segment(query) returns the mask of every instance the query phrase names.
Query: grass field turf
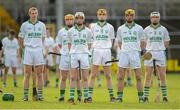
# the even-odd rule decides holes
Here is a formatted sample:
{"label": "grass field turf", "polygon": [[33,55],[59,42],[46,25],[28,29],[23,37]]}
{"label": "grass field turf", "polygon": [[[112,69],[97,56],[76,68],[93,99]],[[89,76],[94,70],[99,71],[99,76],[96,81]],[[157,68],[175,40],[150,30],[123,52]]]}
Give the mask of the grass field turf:
{"label": "grass field turf", "polygon": [[[53,73],[50,78],[50,83],[49,87],[45,88],[44,89],[44,98],[45,98],[43,102],[40,102],[32,101],[32,88],[30,88],[29,101],[27,102],[22,102],[23,92],[22,84],[23,80],[23,76],[18,76],[18,88],[14,88],[13,86],[12,77],[10,74],[8,77],[8,84],[6,88],[2,88],[4,93],[11,92],[15,95],[15,101],[13,102],[3,102],[1,98],[0,101],[0,109],[52,109],[123,109],[174,109],[180,109],[180,94],[179,96],[180,90],[180,82],[179,77],[180,79],[180,74],[169,74],[167,75],[168,87],[168,95],[169,101],[168,103],[164,103],[160,102],[161,103],[155,103],[154,100],[156,92],[156,88],[155,81],[154,79],[153,87],[150,91],[149,103],[140,103],[138,102],[137,91],[135,86],[135,82],[134,75],[133,76],[133,87],[125,87],[124,91],[123,102],[124,103],[110,103],[109,100],[108,90],[106,88],[106,83],[104,77],[104,75],[101,75],[102,80],[103,79],[102,83],[102,87],[98,87],[95,84],[95,88],[93,92],[93,103],[89,104],[80,103],[76,103],[76,105],[68,104],[67,101],[69,97],[69,84],[67,81],[67,85],[68,89],[66,91],[65,102],[63,103],[58,102],[59,92],[59,88],[55,88],[55,76]],[[116,97],[117,88],[116,85],[117,82],[116,79],[116,75],[112,75],[113,79],[114,93]],[[2,96],[2,94],[0,94],[0,99]],[[2,83],[1,81],[1,85],[2,87]]]}

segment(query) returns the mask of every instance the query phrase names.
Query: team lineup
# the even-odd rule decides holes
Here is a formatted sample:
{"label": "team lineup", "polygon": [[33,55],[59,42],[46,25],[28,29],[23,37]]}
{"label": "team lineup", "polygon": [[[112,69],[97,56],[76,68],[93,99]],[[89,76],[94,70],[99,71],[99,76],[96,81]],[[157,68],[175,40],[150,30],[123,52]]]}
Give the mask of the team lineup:
{"label": "team lineup", "polygon": [[[23,101],[29,101],[29,85],[31,74],[33,78],[33,100],[39,101],[43,101],[43,87],[47,87],[49,83],[49,69],[53,64],[53,58],[52,54],[56,54],[56,62],[59,66],[56,71],[57,72],[56,87],[60,87],[60,95],[58,101],[65,102],[66,84],[67,79],[69,78],[70,82],[68,103],[75,103],[75,91],[77,88],[77,101],[81,102],[83,97],[83,103],[92,103],[93,99],[94,84],[97,77],[98,77],[99,67],[102,65],[107,85],[107,89],[109,94],[109,102],[123,102],[123,94],[125,76],[131,69],[135,72],[136,84],[138,98],[137,102],[141,103],[150,101],[148,100],[150,90],[153,72],[157,71],[158,82],[161,89],[162,97],[162,102],[168,102],[166,78],[166,58],[165,51],[169,46],[170,39],[169,34],[166,28],[160,24],[160,13],[155,11],[150,13],[150,25],[143,29],[143,27],[135,23],[135,12],[132,8],[125,11],[125,23],[118,27],[116,34],[113,26],[107,22],[108,13],[107,13],[106,9],[97,9],[97,22],[88,27],[84,26],[85,20],[85,16],[83,12],[76,12],[75,15],[71,14],[64,15],[65,26],[58,31],[55,41],[50,35],[49,31],[46,27],[44,23],[38,20],[38,9],[35,7],[31,7],[28,12],[30,19],[22,24],[17,39],[15,37],[16,32],[13,30],[9,30],[9,36],[4,38],[2,41],[2,49],[4,58],[5,69],[3,77],[3,86],[7,87],[6,81],[9,68],[12,68],[14,87],[18,86],[16,79],[16,70],[21,61],[24,64],[23,69],[24,74],[23,87]],[[117,97],[115,97],[110,68],[112,64],[111,51],[113,48],[117,53],[116,61],[118,65],[117,82]],[[145,81],[144,86],[142,81],[141,64],[141,58],[143,58],[146,73],[145,76]],[[20,50],[24,51],[22,56]]]}

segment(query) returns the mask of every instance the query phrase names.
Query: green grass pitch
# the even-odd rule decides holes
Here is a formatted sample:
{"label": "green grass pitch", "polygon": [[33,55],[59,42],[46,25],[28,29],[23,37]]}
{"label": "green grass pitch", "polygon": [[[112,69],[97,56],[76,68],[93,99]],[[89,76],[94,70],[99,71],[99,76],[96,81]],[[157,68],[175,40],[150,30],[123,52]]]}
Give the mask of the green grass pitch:
{"label": "green grass pitch", "polygon": [[[1,88],[2,88],[4,93],[11,92],[15,95],[15,101],[13,102],[6,102],[2,101],[2,94],[0,94],[0,109],[52,109],[123,109],[174,109],[180,109],[180,82],[179,77],[180,79],[180,74],[168,74],[167,76],[168,90],[168,94],[169,102],[167,103],[159,102],[161,103],[155,103],[154,100],[156,92],[156,88],[155,81],[154,79],[153,87],[150,90],[150,92],[149,103],[140,103],[138,102],[137,91],[135,85],[135,79],[133,74],[133,87],[125,87],[124,91],[123,102],[124,103],[113,103],[109,102],[108,89],[107,91],[106,85],[106,81],[104,75],[101,75],[102,81],[102,87],[97,87],[97,83],[95,86],[93,93],[93,103],[83,104],[85,103],[76,103],[76,105],[68,104],[67,101],[69,97],[69,84],[67,81],[67,87],[65,99],[66,101],[63,103],[58,102],[59,92],[59,88],[55,88],[55,74],[51,73],[50,80],[50,84],[48,87],[44,88],[44,101],[41,102],[37,101],[32,101],[32,86],[30,89],[29,100],[28,102],[24,102],[22,101],[23,93],[23,88],[22,84],[23,80],[23,76],[21,75],[17,76],[18,82],[18,88],[14,88],[13,85],[12,77],[10,74],[8,77],[7,86],[6,88],[0,87]],[[117,84],[116,75],[112,73],[113,81],[114,93],[116,97],[117,88],[116,85]],[[1,85],[2,87],[2,83],[1,81]]]}

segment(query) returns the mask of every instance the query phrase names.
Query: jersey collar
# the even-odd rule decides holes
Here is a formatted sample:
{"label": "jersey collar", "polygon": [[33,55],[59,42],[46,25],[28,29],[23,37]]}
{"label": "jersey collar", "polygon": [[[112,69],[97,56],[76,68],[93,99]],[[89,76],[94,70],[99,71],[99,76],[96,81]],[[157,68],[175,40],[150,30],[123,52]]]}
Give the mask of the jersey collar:
{"label": "jersey collar", "polygon": [[82,28],[79,28],[75,23],[75,29],[79,31],[79,32],[83,30],[84,28],[85,30],[85,28],[84,24]]}
{"label": "jersey collar", "polygon": [[103,23],[102,24],[99,20],[97,23],[100,27],[104,27],[107,23],[106,21]]}
{"label": "jersey collar", "polygon": [[39,21],[38,20],[34,23],[30,21],[30,20],[29,18],[28,22],[33,25],[37,24]]}
{"label": "jersey collar", "polygon": [[125,26],[128,27],[130,29],[135,26],[135,22],[132,22],[131,26],[130,24],[129,26],[127,22],[126,21]]}
{"label": "jersey collar", "polygon": [[160,23],[156,25],[150,24],[150,28],[151,27],[155,29],[158,29],[156,28],[161,27],[161,24]]}

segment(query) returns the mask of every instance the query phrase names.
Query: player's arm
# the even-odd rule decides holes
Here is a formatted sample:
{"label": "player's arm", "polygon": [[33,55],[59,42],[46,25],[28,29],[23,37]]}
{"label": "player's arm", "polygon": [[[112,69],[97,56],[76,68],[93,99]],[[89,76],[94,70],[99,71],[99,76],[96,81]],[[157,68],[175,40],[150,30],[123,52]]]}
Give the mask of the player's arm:
{"label": "player's arm", "polygon": [[121,30],[119,27],[117,33],[116,37],[117,47],[118,45],[121,50],[122,43]]}
{"label": "player's arm", "polygon": [[168,48],[170,43],[170,39],[169,34],[166,28],[165,27],[164,34],[164,42],[165,48]]}

